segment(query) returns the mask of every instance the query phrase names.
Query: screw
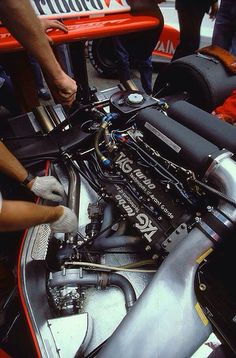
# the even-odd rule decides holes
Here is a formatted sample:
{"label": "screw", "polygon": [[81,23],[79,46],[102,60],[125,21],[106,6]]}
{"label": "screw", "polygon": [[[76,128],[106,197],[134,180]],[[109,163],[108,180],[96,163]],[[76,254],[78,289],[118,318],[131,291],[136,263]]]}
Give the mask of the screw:
{"label": "screw", "polygon": [[146,251],[150,251],[151,249],[150,245],[147,245],[145,248]]}
{"label": "screw", "polygon": [[199,288],[201,291],[205,291],[207,288],[208,287],[204,284],[200,284],[199,287]]}

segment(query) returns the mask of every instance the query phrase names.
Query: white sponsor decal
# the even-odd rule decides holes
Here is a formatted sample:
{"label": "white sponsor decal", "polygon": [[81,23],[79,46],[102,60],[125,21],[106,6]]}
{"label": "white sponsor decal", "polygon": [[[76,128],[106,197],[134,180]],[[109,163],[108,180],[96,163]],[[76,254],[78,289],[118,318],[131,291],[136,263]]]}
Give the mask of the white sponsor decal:
{"label": "white sponsor decal", "polygon": [[115,196],[116,200],[118,200],[119,205],[123,207],[123,208],[126,212],[129,218],[130,217],[135,216],[135,213],[133,209],[130,205],[128,205],[126,200],[124,199],[123,198],[120,194],[118,194]]}
{"label": "white sponsor decal", "polygon": [[158,228],[152,224],[152,220],[144,213],[139,213],[139,209],[126,193],[125,193],[119,185],[115,184],[116,189],[118,190],[119,194],[115,195],[116,200],[118,200],[119,205],[125,210],[129,218],[130,217],[136,216],[137,221],[134,226],[139,230],[148,241],[148,242],[152,242],[152,237],[158,230]]}
{"label": "white sponsor decal", "polygon": [[118,164],[120,168],[121,168],[123,172],[127,174],[131,172],[132,172],[133,168],[132,167],[133,161],[131,160],[127,157],[126,156],[123,152],[120,152],[120,156],[119,157],[116,161],[116,164]]}
{"label": "white sponsor decal", "polygon": [[157,51],[172,55],[173,55],[175,51],[175,47],[172,41],[169,40],[165,42],[159,40],[155,48],[155,51]]}
{"label": "white sponsor decal", "polygon": [[135,224],[135,227],[141,231],[141,233],[143,233],[145,238],[150,242],[152,242],[152,237],[158,230],[159,229],[155,226],[153,226],[152,222],[146,214],[142,213],[139,213],[136,218],[140,222]]}
{"label": "white sponsor decal", "polygon": [[[116,162],[124,173],[129,174],[132,179],[146,192],[147,188],[151,190],[155,189],[157,187],[152,183],[151,179],[146,176],[139,168],[137,169],[133,169],[132,165],[134,164],[133,160],[129,159],[123,152],[120,152],[120,156],[117,158]],[[138,180],[140,178],[141,182]]]}
{"label": "white sponsor decal", "polygon": [[145,124],[145,127],[149,130],[157,137],[162,141],[168,146],[173,149],[176,153],[179,153],[181,151],[181,147],[179,146],[168,137],[164,134],[161,132],[156,128],[149,123],[147,121]]}
{"label": "white sponsor decal", "polygon": [[11,37],[11,34],[10,33],[6,33],[4,34],[0,34],[0,40],[3,40]]}
{"label": "white sponsor decal", "polygon": [[31,3],[37,15],[42,16],[62,18],[64,17],[87,16],[112,13],[127,12],[131,9],[126,0],[31,0]]}

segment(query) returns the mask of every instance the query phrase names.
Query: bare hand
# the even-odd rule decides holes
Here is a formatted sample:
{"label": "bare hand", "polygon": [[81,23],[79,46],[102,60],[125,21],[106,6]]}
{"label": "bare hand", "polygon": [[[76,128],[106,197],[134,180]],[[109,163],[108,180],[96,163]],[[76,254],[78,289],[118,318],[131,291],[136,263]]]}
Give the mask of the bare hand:
{"label": "bare hand", "polygon": [[61,30],[66,33],[68,33],[68,30],[66,26],[61,22],[57,20],[53,20],[40,18],[40,22],[43,29],[46,34],[47,38],[51,45],[53,45],[53,41],[48,34],[52,29],[57,29]]}
{"label": "bare hand", "polygon": [[218,1],[216,1],[213,5],[212,3],[209,13],[209,18],[213,20],[215,20],[217,12],[218,12]]}
{"label": "bare hand", "polygon": [[71,106],[74,101],[75,101],[77,92],[77,86],[75,81],[65,73],[62,70],[60,74],[56,79],[52,80],[51,79],[46,77],[46,80],[52,94],[56,102],[64,105]]}
{"label": "bare hand", "polygon": [[68,30],[66,26],[61,22],[57,20],[53,20],[40,18],[41,25],[44,31],[46,32],[48,30],[53,29],[57,29],[61,30],[66,33],[68,32]]}

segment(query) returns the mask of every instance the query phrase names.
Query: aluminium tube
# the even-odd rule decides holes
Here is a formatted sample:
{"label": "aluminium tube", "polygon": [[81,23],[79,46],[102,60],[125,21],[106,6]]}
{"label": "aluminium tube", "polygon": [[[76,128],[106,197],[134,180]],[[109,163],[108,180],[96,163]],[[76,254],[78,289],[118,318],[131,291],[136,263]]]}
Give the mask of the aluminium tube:
{"label": "aluminium tube", "polygon": [[125,297],[126,307],[127,311],[129,311],[136,301],[136,295],[133,287],[129,281],[123,276],[115,273],[111,273],[107,276],[109,276],[108,286],[115,286],[120,288],[123,292]]}
{"label": "aluminium tube", "polygon": [[[68,171],[69,179],[68,196],[67,205],[70,209],[74,211],[78,218],[79,214],[79,210],[80,198],[79,200],[80,192],[80,178],[77,174],[74,168],[71,164],[67,163],[66,162],[66,167]],[[74,237],[72,234],[68,233],[65,236],[67,241],[72,242]]]}
{"label": "aluminium tube", "polygon": [[124,276],[114,273],[105,273],[101,274],[97,273],[88,273],[83,270],[82,275],[80,270],[76,269],[67,269],[64,271],[60,271],[51,273],[49,281],[49,287],[53,288],[58,286],[73,285],[105,287],[110,286],[115,286],[121,289],[124,295],[125,299],[125,304],[128,311],[136,301],[136,295],[132,285]]}
{"label": "aluminium tube", "polygon": [[[230,158],[231,154],[232,153],[226,152],[220,156],[215,159],[210,167],[207,171],[205,177],[209,183],[213,185],[220,190],[220,192],[227,196],[235,201],[236,199],[236,165],[235,161]],[[234,206],[221,200],[218,206],[218,208],[232,223],[236,223],[236,210]]]}
{"label": "aluminium tube", "polygon": [[195,228],[190,233],[165,260],[162,264],[152,280],[137,301],[130,312],[126,316],[96,358],[109,358],[113,356],[111,352],[116,352],[116,358],[120,358],[124,357],[129,358],[145,357],[152,358],[189,358],[208,337],[211,332],[211,326],[207,322],[203,322],[199,316],[196,309],[197,301],[194,290],[194,286],[195,274],[198,267],[196,259],[213,246],[213,243],[199,229]]}

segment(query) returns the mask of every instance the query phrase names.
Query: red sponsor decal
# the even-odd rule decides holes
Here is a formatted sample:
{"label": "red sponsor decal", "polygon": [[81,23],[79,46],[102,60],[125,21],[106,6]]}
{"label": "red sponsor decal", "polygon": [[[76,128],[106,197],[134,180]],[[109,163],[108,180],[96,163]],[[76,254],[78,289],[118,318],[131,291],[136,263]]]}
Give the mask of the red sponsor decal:
{"label": "red sponsor decal", "polygon": [[[111,0],[105,0],[105,3],[108,8],[110,7]],[[122,6],[123,5],[122,0],[116,0],[117,3]]]}

